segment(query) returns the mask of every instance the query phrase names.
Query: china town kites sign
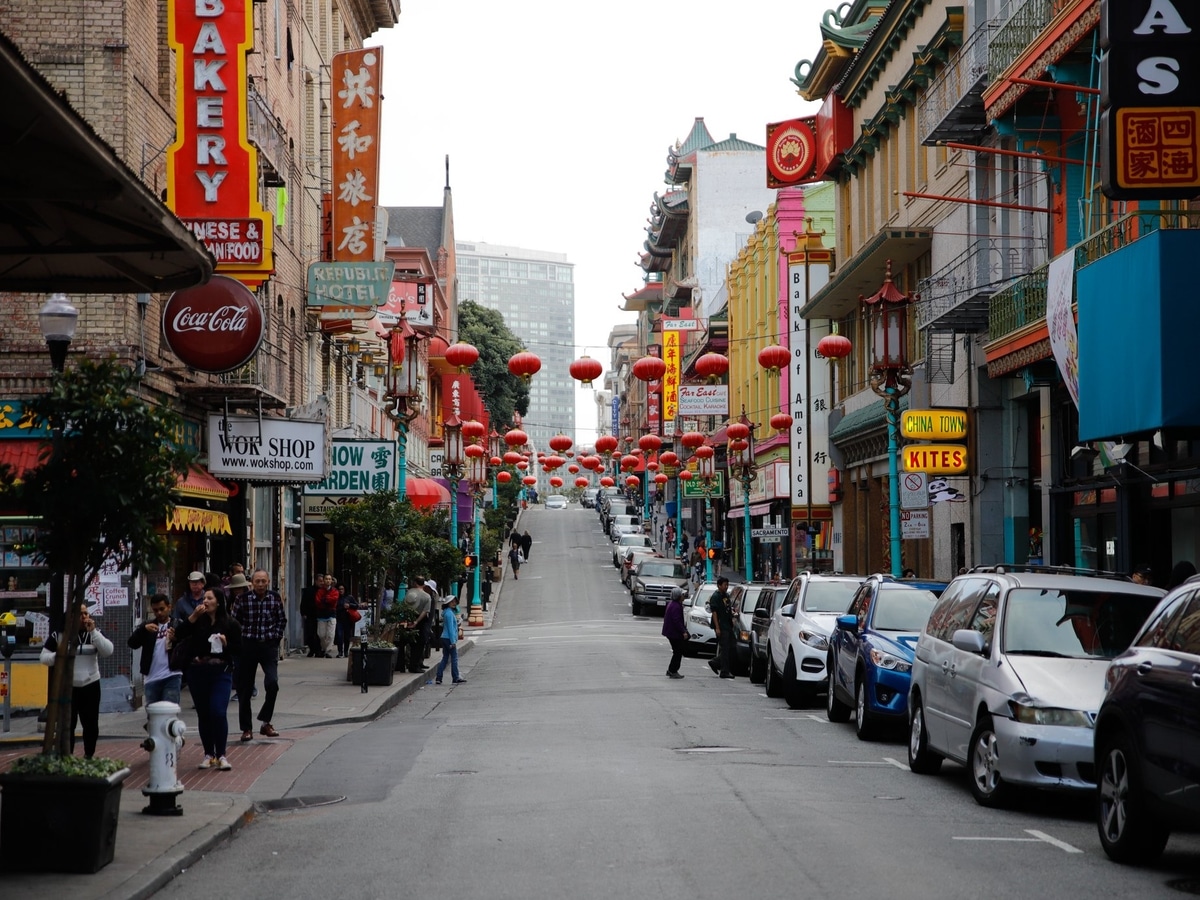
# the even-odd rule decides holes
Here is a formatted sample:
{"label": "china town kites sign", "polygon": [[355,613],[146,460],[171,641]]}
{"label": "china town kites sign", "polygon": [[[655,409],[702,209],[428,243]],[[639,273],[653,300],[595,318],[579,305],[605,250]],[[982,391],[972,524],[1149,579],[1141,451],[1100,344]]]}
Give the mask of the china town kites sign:
{"label": "china town kites sign", "polygon": [[258,156],[248,137],[246,57],[253,45],[253,3],[249,0],[169,0],[168,6],[168,38],[177,62],[176,140],[168,150],[167,181],[167,205],[206,245],[217,261],[217,271],[255,287],[273,273],[272,216],[258,201]]}

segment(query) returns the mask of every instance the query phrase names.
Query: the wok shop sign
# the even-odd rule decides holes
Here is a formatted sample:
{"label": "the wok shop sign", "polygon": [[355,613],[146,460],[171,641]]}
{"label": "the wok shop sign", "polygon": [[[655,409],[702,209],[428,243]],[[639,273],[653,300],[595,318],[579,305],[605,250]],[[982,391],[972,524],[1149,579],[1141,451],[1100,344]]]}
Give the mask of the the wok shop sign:
{"label": "the wok shop sign", "polygon": [[317,422],[243,416],[226,416],[220,413],[210,413],[208,419],[208,470],[214,475],[242,480],[296,483],[313,483],[323,481],[327,475],[326,456],[325,422]]}

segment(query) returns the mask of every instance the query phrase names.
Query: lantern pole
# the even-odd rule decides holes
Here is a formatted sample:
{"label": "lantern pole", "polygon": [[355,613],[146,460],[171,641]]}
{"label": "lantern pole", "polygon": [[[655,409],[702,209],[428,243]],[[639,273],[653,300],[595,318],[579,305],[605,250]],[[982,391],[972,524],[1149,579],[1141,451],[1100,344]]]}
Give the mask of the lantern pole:
{"label": "lantern pole", "polygon": [[[450,522],[450,542],[457,554],[459,550],[458,541],[458,484],[463,475],[462,424],[458,417],[453,414],[443,422],[444,441],[444,459],[443,470],[451,485]],[[457,597],[459,584],[455,579],[451,584],[450,595]]]}

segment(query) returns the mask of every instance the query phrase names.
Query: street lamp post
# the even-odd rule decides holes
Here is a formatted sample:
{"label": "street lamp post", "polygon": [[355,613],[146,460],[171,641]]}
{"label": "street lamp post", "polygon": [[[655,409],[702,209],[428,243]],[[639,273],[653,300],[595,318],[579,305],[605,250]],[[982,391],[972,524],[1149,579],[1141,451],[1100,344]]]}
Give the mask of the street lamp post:
{"label": "street lamp post", "polygon": [[[489,456],[494,459],[500,459],[503,455],[503,440],[501,435],[493,428],[488,437],[488,442]],[[492,464],[491,468],[492,486],[493,493],[492,502],[492,509],[498,508],[498,483],[496,475],[499,469],[499,465]]]}
{"label": "street lamp post", "polygon": [[385,375],[385,412],[393,421],[397,430],[398,455],[398,499],[406,500],[407,472],[407,445],[408,427],[418,414],[420,402],[419,336],[414,333],[404,337],[397,325],[389,336],[389,363]]}
{"label": "street lamp post", "polygon": [[481,530],[480,509],[484,499],[484,494],[488,479],[488,458],[483,451],[483,447],[477,447],[481,452],[470,456],[469,475],[472,486],[474,547],[473,552],[474,567],[473,576],[473,590],[471,595],[468,613],[468,625],[481,627],[484,623],[481,601],[481,585],[480,534]]}
{"label": "street lamp post", "polygon": [[880,290],[870,297],[862,299],[864,315],[871,335],[871,366],[870,383],[873,390],[884,398],[888,425],[889,501],[889,519],[891,570],[893,576],[900,577],[902,573],[898,471],[899,433],[899,398],[911,389],[912,368],[907,358],[908,340],[908,312],[914,298],[897,290],[892,278],[891,260],[888,260],[884,282]]}
{"label": "street lamp post", "polygon": [[704,553],[705,561],[706,582],[713,581],[712,558],[711,499],[717,476],[715,468],[715,454],[713,448],[709,445],[705,444],[696,448],[694,455],[697,459],[697,473],[702,482],[705,500],[705,549]]}
{"label": "street lamp post", "polygon": [[730,424],[727,428],[727,434],[729,438],[727,456],[731,477],[737,477],[742,481],[744,500],[743,525],[743,552],[745,571],[745,579],[748,584],[753,579],[752,543],[750,505],[750,489],[756,477],[754,438],[755,424],[748,419],[744,407],[738,422]]}
{"label": "street lamp post", "polygon": [[[443,423],[444,441],[444,456],[443,471],[451,486],[450,542],[457,553],[458,547],[458,484],[464,473],[462,434],[462,422],[452,413]],[[451,596],[457,596],[458,590],[457,581],[451,584]]]}

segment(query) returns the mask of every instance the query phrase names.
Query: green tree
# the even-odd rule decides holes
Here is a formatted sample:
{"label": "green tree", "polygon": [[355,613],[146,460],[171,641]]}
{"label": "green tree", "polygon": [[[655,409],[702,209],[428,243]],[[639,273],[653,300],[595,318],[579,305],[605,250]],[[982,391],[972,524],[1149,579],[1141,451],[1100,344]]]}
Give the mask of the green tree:
{"label": "green tree", "polygon": [[73,653],[86,587],[106,564],[142,572],[167,558],[168,545],[161,527],[176,505],[173,492],[192,455],[169,442],[182,428],[182,419],[173,411],[137,397],[138,379],[129,369],[113,360],[97,362],[82,359],[75,367],[55,375],[49,392],[27,404],[36,424],[53,434],[44,444],[38,466],[25,474],[22,484],[9,486],[29,512],[47,524],[40,532],[35,553],[57,579],[66,576],[67,607],[51,677],[43,755],[70,755],[70,703],[75,659]]}
{"label": "green tree", "polygon": [[529,387],[520,378],[511,374],[507,367],[509,358],[525,349],[522,343],[510,330],[499,312],[482,306],[472,301],[465,301],[459,304],[459,337],[477,348],[480,354],[478,361],[471,367],[471,377],[488,410],[493,426],[502,433],[506,424],[512,421],[514,411],[523,416],[529,411]]}

